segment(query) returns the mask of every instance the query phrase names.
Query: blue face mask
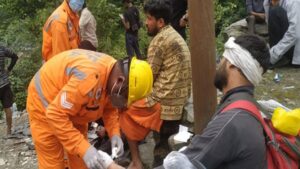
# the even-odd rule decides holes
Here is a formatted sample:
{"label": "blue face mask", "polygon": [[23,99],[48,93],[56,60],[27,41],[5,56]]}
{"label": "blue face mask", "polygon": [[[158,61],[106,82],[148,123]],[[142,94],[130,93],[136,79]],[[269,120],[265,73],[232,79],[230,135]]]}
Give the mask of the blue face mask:
{"label": "blue face mask", "polygon": [[84,0],[70,0],[69,3],[69,5],[73,12],[77,13],[83,8]]}

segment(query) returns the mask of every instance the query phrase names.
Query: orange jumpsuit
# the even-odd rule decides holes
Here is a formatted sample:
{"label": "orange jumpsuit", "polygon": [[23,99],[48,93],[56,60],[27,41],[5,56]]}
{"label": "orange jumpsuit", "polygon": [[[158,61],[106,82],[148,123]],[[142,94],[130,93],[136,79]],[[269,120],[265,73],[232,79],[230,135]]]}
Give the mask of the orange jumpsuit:
{"label": "orange jumpsuit", "polygon": [[79,36],[79,16],[71,10],[66,0],[64,0],[64,1],[51,15],[47,20],[43,28],[43,37],[42,52],[42,56],[44,61],[47,61],[55,55],[66,50],[78,48],[78,46],[80,41]]}
{"label": "orange jumpsuit", "polygon": [[117,109],[113,108],[106,92],[106,87],[108,78],[113,66],[117,61],[109,56],[104,54],[80,49],[76,49],[61,53],[44,64],[31,80],[28,90],[27,105],[27,110],[29,114],[30,126],[40,169],[64,169],[64,150],[68,153],[69,167],[79,169],[86,167],[82,159],[86,151],[90,145],[87,139],[87,126],[88,122],[94,121],[102,117],[104,121],[106,130],[111,138],[114,135],[120,135],[120,128],[118,120],[119,117]]}

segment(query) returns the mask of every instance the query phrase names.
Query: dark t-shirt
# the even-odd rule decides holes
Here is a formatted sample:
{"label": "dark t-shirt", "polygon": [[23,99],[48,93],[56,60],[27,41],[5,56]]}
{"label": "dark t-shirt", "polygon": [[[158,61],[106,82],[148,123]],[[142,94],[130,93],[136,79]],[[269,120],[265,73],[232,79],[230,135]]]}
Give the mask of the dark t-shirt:
{"label": "dark t-shirt", "polygon": [[265,12],[264,9],[264,5],[263,7],[264,0],[246,0],[246,3],[247,13],[255,12],[259,13],[263,13]]}
{"label": "dark t-shirt", "polygon": [[186,14],[187,6],[187,0],[171,0],[172,8],[171,24],[174,29],[179,32],[182,30],[185,30],[185,27],[181,27],[179,24],[180,20],[182,17],[182,16]]}
{"label": "dark t-shirt", "polygon": [[125,32],[130,33],[134,35],[137,35],[138,31],[138,30],[140,27],[140,21],[139,12],[137,8],[133,6],[131,7],[130,7],[126,10],[124,14],[124,18],[126,22],[129,22],[130,28]]}

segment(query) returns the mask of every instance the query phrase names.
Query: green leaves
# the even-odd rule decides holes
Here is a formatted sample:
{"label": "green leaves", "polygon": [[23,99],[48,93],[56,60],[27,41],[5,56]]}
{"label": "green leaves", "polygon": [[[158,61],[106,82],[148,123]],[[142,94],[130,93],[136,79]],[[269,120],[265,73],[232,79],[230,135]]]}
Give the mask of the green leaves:
{"label": "green leaves", "polygon": [[[55,9],[61,4],[62,0],[1,0],[0,7],[0,18],[1,22],[0,27],[0,43],[9,47],[15,51],[20,57],[12,73],[11,80],[12,86],[15,96],[15,100],[20,110],[24,109],[26,104],[27,87],[32,77],[41,65],[42,28],[46,20]],[[87,5],[97,20],[97,33],[99,44],[98,51],[108,54],[116,58],[121,58],[126,56],[125,41],[125,30],[118,15],[124,12],[123,5],[121,0],[87,0]],[[226,26],[246,16],[245,1],[243,0],[230,0],[226,1],[222,0],[214,0],[215,8],[215,20],[218,52],[221,53],[224,41],[223,31]],[[147,35],[146,27],[142,27],[139,32],[140,51],[145,55],[150,39]],[[143,22],[145,17],[142,10],[143,0],[135,0],[135,4],[140,10],[141,20]]]}
{"label": "green leaves", "polygon": [[222,53],[223,47],[223,45],[226,39],[225,40],[224,33],[224,29],[234,22],[239,20],[245,17],[246,15],[245,0],[230,0],[226,1],[220,0],[214,0],[215,10],[215,25],[217,41],[217,49],[218,53]]}

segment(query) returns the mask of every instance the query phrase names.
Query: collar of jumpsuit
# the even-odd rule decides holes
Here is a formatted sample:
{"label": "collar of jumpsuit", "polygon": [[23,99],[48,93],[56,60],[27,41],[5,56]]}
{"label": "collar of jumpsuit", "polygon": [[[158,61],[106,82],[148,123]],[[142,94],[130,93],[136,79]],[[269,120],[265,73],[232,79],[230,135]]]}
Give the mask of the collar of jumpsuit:
{"label": "collar of jumpsuit", "polygon": [[63,5],[62,5],[64,10],[67,12],[71,19],[72,20],[76,20],[74,19],[79,18],[78,14],[72,11],[72,10],[68,4],[68,1],[70,0],[64,0]]}

